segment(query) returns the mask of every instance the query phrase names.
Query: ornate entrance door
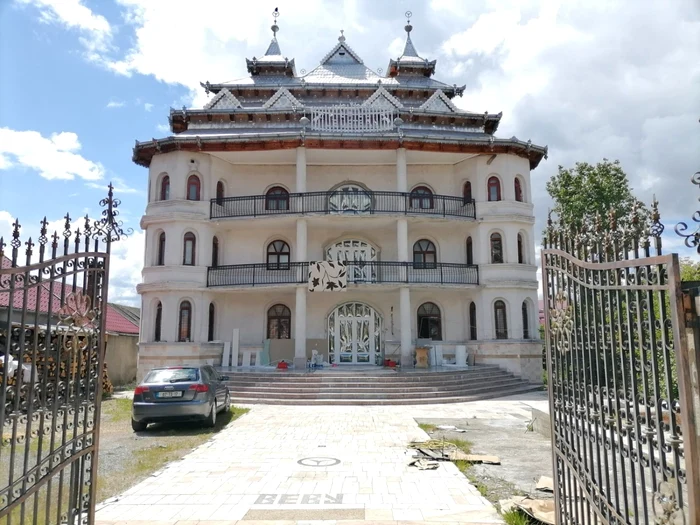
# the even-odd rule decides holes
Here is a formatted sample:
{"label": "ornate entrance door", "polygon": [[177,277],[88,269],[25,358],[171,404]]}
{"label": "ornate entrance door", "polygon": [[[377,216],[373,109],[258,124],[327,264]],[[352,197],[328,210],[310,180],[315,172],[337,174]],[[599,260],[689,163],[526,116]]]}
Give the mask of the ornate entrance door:
{"label": "ornate entrance door", "polygon": [[344,364],[381,364],[381,342],[382,316],[371,307],[363,303],[351,302],[339,306],[329,315],[328,326],[329,359],[331,363]]}
{"label": "ornate entrance door", "polygon": [[338,242],[327,248],[326,253],[326,260],[342,262],[348,266],[347,278],[349,282],[370,282],[376,280],[376,266],[374,263],[377,257],[376,249],[367,242],[359,240],[346,240]]}

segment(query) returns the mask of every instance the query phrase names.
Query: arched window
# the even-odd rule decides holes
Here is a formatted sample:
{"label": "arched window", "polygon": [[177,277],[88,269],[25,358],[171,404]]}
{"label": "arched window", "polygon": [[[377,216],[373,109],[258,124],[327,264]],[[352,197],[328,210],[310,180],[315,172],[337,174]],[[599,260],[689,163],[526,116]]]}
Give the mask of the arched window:
{"label": "arched window", "polygon": [[267,339],[290,339],[291,335],[291,312],[287,306],[280,304],[276,304],[269,309],[267,313]]}
{"label": "arched window", "polygon": [[215,323],[215,307],[214,303],[210,303],[209,307],[208,316],[209,314],[208,321],[208,342],[214,341]]}
{"label": "arched window", "polygon": [[500,182],[498,178],[494,176],[494,177],[489,178],[488,183],[488,201],[501,201],[501,191]]}
{"label": "arched window", "polygon": [[504,263],[503,251],[502,236],[498,233],[494,233],[490,235],[491,255],[491,263]]}
{"label": "arched window", "polygon": [[282,211],[289,210],[289,192],[284,188],[277,186],[268,190],[265,197],[265,210]]}
{"label": "arched window", "polygon": [[187,182],[187,200],[199,201],[201,196],[201,185],[199,177],[195,175],[190,175]]}
{"label": "arched window", "polygon": [[267,270],[288,270],[290,267],[290,250],[289,246],[285,241],[277,240],[270,243],[267,248]]}
{"label": "arched window", "polygon": [[514,181],[515,200],[521,202],[523,202],[523,197],[522,184],[519,178],[516,177]]}
{"label": "arched window", "polygon": [[477,329],[476,310],[476,306],[475,302],[471,302],[469,308],[469,320],[470,340],[477,340]]}
{"label": "arched window", "polygon": [[524,251],[524,245],[522,233],[521,235],[520,232],[517,236],[517,243],[518,259],[518,263],[520,264],[524,264],[525,262]]}
{"label": "arched window", "polygon": [[471,183],[472,182],[468,181],[464,183],[463,192],[463,204],[467,204],[471,202],[472,202],[473,198],[472,197],[472,188]]}
{"label": "arched window", "polygon": [[196,247],[196,236],[191,232],[187,232],[184,237],[183,256],[183,265],[195,265]]}
{"label": "arched window", "polygon": [[436,250],[434,243],[426,239],[421,239],[414,244],[413,249],[413,268],[418,269],[433,269],[437,267]]}
{"label": "arched window", "polygon": [[168,175],[164,175],[161,181],[160,188],[160,200],[168,200],[170,193],[170,180]]}
{"label": "arched window", "polygon": [[523,335],[523,339],[530,339],[531,337],[530,331],[529,316],[527,301],[523,301],[522,306],[522,313]]}
{"label": "arched window", "polygon": [[166,234],[162,231],[159,236],[158,241],[157,254],[156,265],[165,265],[165,256],[166,238]]}
{"label": "arched window", "polygon": [[183,301],[180,305],[179,313],[178,334],[178,342],[191,342],[192,309],[191,305],[189,301]]}
{"label": "arched window", "polygon": [[466,241],[466,261],[468,265],[473,265],[473,242],[471,236],[469,236]]}
{"label": "arched window", "polygon": [[433,209],[434,205],[433,195],[432,191],[428,188],[424,186],[420,186],[413,189],[410,194],[410,207],[418,209]]}
{"label": "arched window", "polygon": [[417,330],[419,339],[423,339],[442,340],[441,315],[439,307],[431,302],[423,303],[418,309],[417,314]]}
{"label": "arched window", "polygon": [[219,206],[223,204],[224,194],[224,186],[222,181],[218,181],[217,183],[216,190],[216,202]]}
{"label": "arched window", "polygon": [[155,323],[154,330],[154,342],[161,342],[162,324],[162,304],[159,300],[156,307]]}
{"label": "arched window", "polygon": [[494,313],[495,323],[496,339],[508,339],[507,326],[506,306],[503,300],[499,300],[494,303]]}
{"label": "arched window", "polygon": [[214,267],[218,267],[219,259],[219,243],[218,238],[214,235],[212,242],[212,262],[211,266]]}

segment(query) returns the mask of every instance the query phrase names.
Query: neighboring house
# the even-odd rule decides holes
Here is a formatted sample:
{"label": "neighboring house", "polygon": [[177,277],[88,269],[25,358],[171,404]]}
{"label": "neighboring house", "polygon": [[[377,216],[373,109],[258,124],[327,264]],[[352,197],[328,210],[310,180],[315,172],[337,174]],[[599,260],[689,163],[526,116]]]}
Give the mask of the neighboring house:
{"label": "neighboring house", "polygon": [[[408,24],[404,53],[381,75],[368,68],[342,35],[313,71],[298,75],[294,60],[283,55],[275,35],[265,55],[246,61],[250,76],[223,84],[201,84],[212,97],[203,109],[170,110],[171,137],[136,143],[132,160],[148,169],[148,204],[140,224],[145,231],[145,265],[139,291],[143,300],[138,377],[154,366],[168,364],[220,363],[225,342],[232,342],[234,365],[264,364],[282,359],[303,369],[315,349],[332,365],[380,365],[389,355],[412,368],[416,346],[441,346],[445,355],[454,355],[462,344],[476,363],[495,363],[531,381],[541,381],[541,345],[538,336],[534,219],[530,173],[546,155],[546,148],[516,139],[494,137],[502,115],[458,109],[453,102],[465,89],[433,79],[436,63],[420,57],[412,42]],[[309,262],[338,261],[346,264],[348,289],[338,292],[309,292]],[[226,70],[211,73],[225,78]]]}
{"label": "neighboring house", "polygon": [[[108,303],[106,317],[106,361],[111,382],[116,386],[131,382],[136,378],[140,313],[138,308]],[[32,287],[26,298],[26,310],[32,313],[31,318],[24,321],[32,325],[46,325],[48,318],[49,304],[51,301],[52,317],[52,324],[55,325],[58,321],[56,310],[60,307],[61,297],[61,283],[53,280],[53,286],[47,281]],[[11,321],[13,325],[21,323],[21,314],[25,298],[23,293],[14,291]],[[7,323],[10,293],[6,291],[0,291],[0,328],[4,327]],[[3,255],[0,264],[3,269],[11,267],[11,261]],[[34,319],[34,312],[38,312],[38,319]],[[67,285],[65,295],[71,292]]]}

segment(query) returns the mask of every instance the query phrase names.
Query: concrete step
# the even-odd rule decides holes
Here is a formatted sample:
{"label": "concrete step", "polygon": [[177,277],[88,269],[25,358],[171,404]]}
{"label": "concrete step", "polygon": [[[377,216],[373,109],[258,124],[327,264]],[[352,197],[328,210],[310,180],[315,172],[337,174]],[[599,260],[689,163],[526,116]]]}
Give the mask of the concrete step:
{"label": "concrete step", "polygon": [[465,386],[458,390],[425,392],[386,392],[381,390],[367,391],[353,391],[349,392],[327,391],[288,392],[283,390],[274,390],[250,392],[242,391],[231,391],[232,395],[241,398],[291,398],[300,400],[321,398],[326,399],[406,399],[446,397],[457,395],[468,395],[472,393],[487,390],[507,389],[513,387],[519,387],[526,383],[516,379],[495,384],[485,384],[473,386]]}
{"label": "concrete step", "polygon": [[312,384],[299,386],[266,384],[254,385],[229,385],[230,390],[235,393],[278,392],[293,395],[304,393],[368,393],[377,392],[393,394],[408,393],[423,393],[457,391],[480,386],[495,385],[506,385],[514,382],[523,382],[514,376],[505,375],[481,380],[473,380],[444,384],[437,383],[428,385],[396,384],[390,386],[365,385],[354,385],[346,383],[340,384]]}
{"label": "concrete step", "polygon": [[488,388],[480,391],[462,395],[450,395],[443,397],[427,398],[423,397],[395,399],[378,398],[366,399],[329,399],[325,398],[311,399],[296,399],[288,397],[266,397],[252,398],[232,397],[232,404],[261,404],[284,405],[334,405],[338,406],[357,405],[404,405],[454,403],[474,401],[501,397],[542,390],[542,386],[524,383],[519,386],[507,388]]}

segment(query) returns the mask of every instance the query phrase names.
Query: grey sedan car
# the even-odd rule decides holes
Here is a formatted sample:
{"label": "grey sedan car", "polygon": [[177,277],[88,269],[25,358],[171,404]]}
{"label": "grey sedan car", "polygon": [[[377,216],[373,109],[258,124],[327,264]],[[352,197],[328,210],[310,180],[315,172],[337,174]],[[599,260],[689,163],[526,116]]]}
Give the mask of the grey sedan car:
{"label": "grey sedan car", "polygon": [[230,408],[230,392],[225,382],[229,377],[220,375],[213,367],[207,366],[177,366],[152,369],[135,389],[132,408],[132,427],[134,431],[144,431],[150,422],[190,421],[202,421],[209,427],[215,426],[218,412]]}

